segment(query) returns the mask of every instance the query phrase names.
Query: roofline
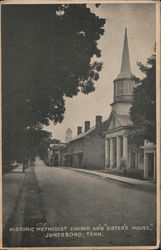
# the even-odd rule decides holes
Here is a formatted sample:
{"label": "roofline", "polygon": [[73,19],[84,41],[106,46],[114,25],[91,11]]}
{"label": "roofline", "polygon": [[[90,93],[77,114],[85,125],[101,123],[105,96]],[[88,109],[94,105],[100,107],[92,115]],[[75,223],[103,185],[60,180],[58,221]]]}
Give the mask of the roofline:
{"label": "roofline", "polygon": [[87,131],[80,134],[75,137],[68,142],[69,143],[83,138],[93,131],[94,131],[95,127],[90,128],[88,131]]}
{"label": "roofline", "polygon": [[[109,105],[112,106],[117,103],[132,103],[132,101],[126,100],[115,100]],[[126,96],[133,97],[133,95],[119,95],[122,96]]]}
{"label": "roofline", "polygon": [[122,80],[130,80],[128,79],[133,80],[135,79],[133,74],[131,72],[131,75],[124,77],[126,76],[122,76],[122,77],[118,75],[113,81],[114,82],[116,82]]}
{"label": "roofline", "polygon": [[[69,141],[68,143],[70,143],[77,140],[81,139],[85,139],[84,138],[95,130],[96,130],[96,126],[91,127],[88,131],[87,131],[80,134]],[[102,124],[106,124],[104,123],[107,122],[109,119],[111,115],[111,113],[109,117],[109,118],[102,122]]]}
{"label": "roofline", "polygon": [[124,129],[129,129],[132,127],[129,125],[125,126],[122,126],[110,129],[109,130],[104,132],[104,135],[109,134],[112,132],[116,132],[121,130]]}

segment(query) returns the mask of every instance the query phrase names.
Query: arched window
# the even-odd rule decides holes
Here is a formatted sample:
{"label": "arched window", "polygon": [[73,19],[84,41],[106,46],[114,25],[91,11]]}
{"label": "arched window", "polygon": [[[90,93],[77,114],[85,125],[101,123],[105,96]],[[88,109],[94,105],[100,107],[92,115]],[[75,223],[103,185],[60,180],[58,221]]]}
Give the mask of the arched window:
{"label": "arched window", "polygon": [[128,94],[128,82],[126,81],[124,85],[124,94]]}
{"label": "arched window", "polygon": [[132,93],[131,92],[131,85],[129,80],[128,82],[128,94]]}
{"label": "arched window", "polygon": [[122,94],[121,93],[121,86],[119,81],[117,85],[118,87],[118,95]]}

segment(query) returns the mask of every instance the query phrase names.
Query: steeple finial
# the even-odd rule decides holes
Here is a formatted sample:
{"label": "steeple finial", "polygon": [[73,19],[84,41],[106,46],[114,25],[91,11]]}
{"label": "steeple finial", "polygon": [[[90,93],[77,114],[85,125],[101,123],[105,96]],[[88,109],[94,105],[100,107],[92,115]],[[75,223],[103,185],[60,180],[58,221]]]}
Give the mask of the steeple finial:
{"label": "steeple finial", "polygon": [[129,77],[131,76],[131,72],[130,59],[129,54],[128,41],[127,32],[127,28],[125,28],[124,43],[123,45],[122,60],[120,73],[118,77],[120,78],[121,77]]}

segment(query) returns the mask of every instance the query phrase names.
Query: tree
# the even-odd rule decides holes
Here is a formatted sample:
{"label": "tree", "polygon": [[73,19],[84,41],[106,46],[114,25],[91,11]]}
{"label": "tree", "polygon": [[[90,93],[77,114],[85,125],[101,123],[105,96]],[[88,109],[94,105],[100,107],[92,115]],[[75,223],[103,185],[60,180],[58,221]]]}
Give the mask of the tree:
{"label": "tree", "polygon": [[38,144],[38,147],[37,145],[35,152],[36,150],[36,153],[40,158],[42,160],[46,163],[48,162],[48,150],[50,147],[51,140],[51,136],[50,135],[45,132],[47,131],[41,131],[43,132],[41,140]]}
{"label": "tree", "polygon": [[132,122],[133,122],[133,126],[130,132],[130,136],[132,141],[138,144],[142,144],[144,140],[147,140],[151,142],[156,143],[156,58],[155,49],[154,52],[152,56],[147,60],[147,64],[146,66],[141,63],[138,63],[140,70],[146,75],[143,79],[139,81],[137,85],[134,89],[134,98],[132,106],[130,110],[130,114]]}
{"label": "tree", "polygon": [[105,21],[94,14],[85,4],[61,5],[2,5],[2,103],[2,111],[3,121],[2,126],[3,132],[3,159],[9,159],[16,158],[21,144],[23,144],[23,148],[28,148],[24,143],[27,139],[30,132],[38,131],[42,129],[43,125],[48,125],[51,120],[55,123],[62,122],[65,112],[65,97],[72,97],[78,94],[81,90],[85,95],[95,90],[94,84],[98,79],[102,64],[100,61],[94,61],[92,57],[99,58],[102,52],[97,48],[98,41],[104,32],[103,28]]}

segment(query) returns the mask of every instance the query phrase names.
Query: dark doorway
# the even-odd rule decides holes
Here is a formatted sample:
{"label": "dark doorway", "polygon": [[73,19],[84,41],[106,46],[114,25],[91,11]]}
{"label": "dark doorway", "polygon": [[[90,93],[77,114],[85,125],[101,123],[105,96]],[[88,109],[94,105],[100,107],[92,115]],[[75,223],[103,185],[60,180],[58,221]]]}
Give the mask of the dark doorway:
{"label": "dark doorway", "polygon": [[148,171],[148,176],[152,178],[154,177],[154,154],[152,153],[148,153],[147,156]]}
{"label": "dark doorway", "polygon": [[136,155],[133,151],[131,154],[131,168],[133,168],[133,170],[136,166]]}
{"label": "dark doorway", "polygon": [[78,167],[82,167],[83,153],[79,153],[81,154],[78,154]]}

